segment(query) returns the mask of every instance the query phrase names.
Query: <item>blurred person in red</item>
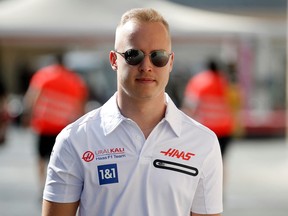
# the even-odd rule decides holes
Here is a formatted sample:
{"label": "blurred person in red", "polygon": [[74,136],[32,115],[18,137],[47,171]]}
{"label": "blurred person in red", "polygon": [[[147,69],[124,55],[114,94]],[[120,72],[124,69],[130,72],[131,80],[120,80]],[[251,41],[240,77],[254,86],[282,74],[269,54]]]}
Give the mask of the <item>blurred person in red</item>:
{"label": "blurred person in red", "polygon": [[85,113],[85,107],[88,95],[88,90],[86,84],[78,74],[66,68],[63,64],[63,55],[56,55],[56,63],[43,68],[36,72],[31,79],[28,89],[24,98],[25,113],[23,116],[23,121],[25,125],[29,124],[38,136],[37,146],[39,177],[42,192],[44,186],[46,177],[46,166],[55,142],[56,137],[61,130],[70,123],[74,121]]}
{"label": "blurred person in red", "polygon": [[224,159],[227,148],[230,142],[234,132],[234,116],[230,102],[229,93],[229,83],[222,71],[220,71],[216,61],[217,60],[211,59],[207,61],[207,69],[199,73],[194,76],[189,80],[184,93],[184,100],[182,110],[187,114],[192,117],[196,120],[209,128],[216,133],[219,141],[222,155],[223,160]]}

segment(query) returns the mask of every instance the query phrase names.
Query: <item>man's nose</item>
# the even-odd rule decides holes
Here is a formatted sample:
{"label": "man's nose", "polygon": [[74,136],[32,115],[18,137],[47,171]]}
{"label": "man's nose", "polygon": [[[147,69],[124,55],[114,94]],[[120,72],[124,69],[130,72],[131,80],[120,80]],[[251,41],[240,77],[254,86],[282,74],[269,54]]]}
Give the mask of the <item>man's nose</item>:
{"label": "man's nose", "polygon": [[151,71],[153,66],[152,61],[151,63],[150,57],[149,55],[145,55],[144,59],[142,61],[139,66],[140,71]]}

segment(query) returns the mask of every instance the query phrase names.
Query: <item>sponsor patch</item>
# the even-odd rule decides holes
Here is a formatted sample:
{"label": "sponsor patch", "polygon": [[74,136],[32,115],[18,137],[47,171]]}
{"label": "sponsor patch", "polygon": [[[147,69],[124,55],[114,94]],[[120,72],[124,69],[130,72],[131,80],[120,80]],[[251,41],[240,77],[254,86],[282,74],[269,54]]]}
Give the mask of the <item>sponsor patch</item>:
{"label": "sponsor patch", "polygon": [[86,151],[82,156],[82,158],[85,162],[89,162],[93,160],[94,158],[94,153],[90,151]]}
{"label": "sponsor patch", "polygon": [[160,153],[166,156],[171,157],[172,157],[184,160],[190,160],[191,158],[192,157],[196,155],[194,153],[181,151],[177,149],[169,148],[169,149],[165,151],[161,151]]}
{"label": "sponsor patch", "polygon": [[109,184],[118,183],[118,175],[117,164],[109,164],[105,165],[101,165],[97,166],[98,171],[99,183],[100,185]]}
{"label": "sponsor patch", "polygon": [[95,152],[96,160],[100,160],[115,159],[125,158],[126,157],[125,150],[124,148],[110,148],[108,149],[104,149],[96,150]]}

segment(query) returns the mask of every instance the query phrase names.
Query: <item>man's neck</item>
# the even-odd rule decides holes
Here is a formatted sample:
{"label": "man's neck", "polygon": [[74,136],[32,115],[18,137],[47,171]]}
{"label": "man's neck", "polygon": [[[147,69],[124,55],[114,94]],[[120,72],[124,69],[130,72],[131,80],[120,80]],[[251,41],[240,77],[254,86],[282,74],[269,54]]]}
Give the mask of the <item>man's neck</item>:
{"label": "man's neck", "polygon": [[165,96],[165,95],[156,98],[146,99],[138,99],[134,100],[130,98],[122,97],[117,99],[117,103],[122,114],[124,116],[133,120],[139,126],[146,138],[147,138],[155,126],[164,118],[166,109]]}

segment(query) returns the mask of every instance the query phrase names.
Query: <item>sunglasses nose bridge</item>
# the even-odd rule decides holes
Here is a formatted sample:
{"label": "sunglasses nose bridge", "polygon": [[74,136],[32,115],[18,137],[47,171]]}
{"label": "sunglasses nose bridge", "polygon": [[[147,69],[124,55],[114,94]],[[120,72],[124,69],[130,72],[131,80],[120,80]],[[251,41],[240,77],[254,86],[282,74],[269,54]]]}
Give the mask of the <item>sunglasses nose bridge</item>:
{"label": "sunglasses nose bridge", "polygon": [[140,70],[143,71],[147,71],[151,70],[151,69],[153,66],[153,64],[151,60],[151,55],[149,54],[144,54],[142,61],[140,63]]}
{"label": "sunglasses nose bridge", "polygon": [[145,63],[149,62],[148,63],[152,64],[151,57],[151,55],[149,54],[145,54],[144,53],[143,58],[141,62],[141,64]]}

